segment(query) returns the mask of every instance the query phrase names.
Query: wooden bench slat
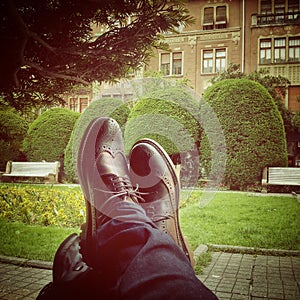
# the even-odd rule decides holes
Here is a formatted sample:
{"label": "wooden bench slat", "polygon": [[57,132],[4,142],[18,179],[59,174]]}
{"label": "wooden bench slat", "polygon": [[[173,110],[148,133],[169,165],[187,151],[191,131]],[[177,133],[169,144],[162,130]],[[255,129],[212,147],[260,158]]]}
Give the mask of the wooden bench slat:
{"label": "wooden bench slat", "polygon": [[54,175],[56,174],[46,173],[34,173],[30,174],[26,173],[14,173],[10,174],[4,174],[1,176],[14,177],[46,177],[50,175]]}
{"label": "wooden bench slat", "polygon": [[58,182],[58,177],[59,167],[60,163],[58,161],[54,162],[8,162],[7,165],[7,171],[1,175],[4,177],[35,177],[44,178],[49,180],[50,179],[50,177],[53,182]]}
{"label": "wooden bench slat", "polygon": [[263,172],[262,184],[263,186],[270,185],[285,185],[300,186],[300,168],[294,167],[266,167]]}

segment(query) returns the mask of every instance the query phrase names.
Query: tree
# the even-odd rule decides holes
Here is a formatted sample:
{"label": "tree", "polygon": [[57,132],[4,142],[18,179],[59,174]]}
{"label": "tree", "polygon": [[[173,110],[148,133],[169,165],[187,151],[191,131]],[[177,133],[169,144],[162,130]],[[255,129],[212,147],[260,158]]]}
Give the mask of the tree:
{"label": "tree", "polygon": [[168,86],[167,82],[155,79],[147,82],[143,86],[145,95],[135,103],[129,115],[128,120],[125,126],[124,136],[125,144],[125,152],[129,153],[135,142],[142,138],[150,138],[158,142],[166,151],[170,156],[174,163],[181,165],[181,185],[186,186],[192,185],[198,180],[199,172],[198,168],[199,164],[199,155],[198,151],[201,132],[201,126],[199,122],[199,104],[193,96],[185,86],[177,84]]}
{"label": "tree", "polygon": [[0,111],[0,170],[4,170],[7,161],[12,160],[23,160],[21,149],[21,145],[23,140],[26,135],[28,129],[28,125],[26,121],[16,112],[10,109],[3,109],[3,107]]}
{"label": "tree", "polygon": [[28,161],[40,161],[44,160],[49,161],[60,161],[61,165],[60,171],[62,172],[64,167],[63,165],[64,159],[64,152],[71,135],[74,125],[80,114],[64,108],[53,108],[41,114],[35,121],[30,124],[26,137],[24,140],[23,145],[24,153],[26,154]]}
{"label": "tree", "polygon": [[288,79],[281,76],[276,76],[270,75],[266,69],[260,69],[262,70],[252,72],[248,74],[242,73],[240,70],[240,66],[235,64],[230,64],[228,69],[214,77],[211,81],[213,83],[218,82],[222,80],[229,79],[237,79],[246,78],[254,81],[259,83],[266,88],[272,97],[276,104],[281,114],[284,124],[286,132],[289,132],[294,130],[292,122],[292,115],[289,111],[285,106],[283,100],[285,96],[286,87],[290,83]]}
{"label": "tree", "polygon": [[[227,186],[234,189],[244,189],[250,186],[260,185],[262,171],[265,166],[287,166],[287,153],[284,128],[282,119],[278,109],[268,91],[259,83],[243,78],[241,79],[227,79],[215,83],[205,91],[204,98],[211,106],[216,114],[222,127],[226,142],[227,157],[225,174],[222,182]],[[201,160],[208,173],[210,172],[210,149],[207,138],[204,134],[201,144]]]}
{"label": "tree", "polygon": [[[170,31],[181,24],[189,24],[192,20],[183,4],[183,0],[114,0],[110,1],[90,0],[83,1],[79,0],[5,0],[0,2],[0,91],[5,97],[5,101],[21,110],[26,103],[40,101],[44,103],[51,103],[59,101],[59,95],[77,84],[88,85],[95,81],[113,81],[117,78],[125,76],[130,70],[135,69],[148,59],[151,52],[151,47],[165,48],[166,44],[162,42],[159,33]],[[97,25],[106,30],[95,38],[92,28]]]}
{"label": "tree", "polygon": [[300,134],[300,111],[297,111],[293,116],[292,121],[293,119],[293,124],[296,132],[297,130]]}

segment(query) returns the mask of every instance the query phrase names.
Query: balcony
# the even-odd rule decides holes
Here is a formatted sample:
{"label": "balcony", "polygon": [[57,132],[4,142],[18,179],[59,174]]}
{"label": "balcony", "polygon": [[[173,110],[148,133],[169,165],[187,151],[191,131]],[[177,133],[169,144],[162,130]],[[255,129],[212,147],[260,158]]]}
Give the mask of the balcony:
{"label": "balcony", "polygon": [[284,13],[270,14],[253,14],[252,17],[252,26],[273,25],[300,25],[300,11],[295,11],[293,12]]}
{"label": "balcony", "polygon": [[294,64],[296,65],[288,64],[269,64],[267,65],[260,65],[259,64],[258,69],[263,69],[268,70],[270,74],[276,77],[278,76],[282,76],[290,80],[292,86],[293,85],[300,85],[300,64]]}

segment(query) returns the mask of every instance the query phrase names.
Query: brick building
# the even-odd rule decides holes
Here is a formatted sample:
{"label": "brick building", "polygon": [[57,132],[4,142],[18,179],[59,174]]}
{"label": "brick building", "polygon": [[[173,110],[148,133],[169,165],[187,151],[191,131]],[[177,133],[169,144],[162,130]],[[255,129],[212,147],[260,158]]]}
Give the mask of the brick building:
{"label": "brick building", "polygon": [[189,0],[186,5],[190,13],[195,19],[195,23],[187,28],[178,28],[179,34],[165,34],[165,40],[170,45],[171,52],[158,51],[147,67],[147,69],[163,72],[164,76],[168,78],[186,78],[200,96],[209,84],[210,79],[227,68],[230,63],[239,64],[243,72],[248,73],[265,67],[271,74],[276,76],[281,75],[289,79],[291,83],[286,89],[285,104],[288,109],[292,111],[300,110],[300,21],[299,0]]}

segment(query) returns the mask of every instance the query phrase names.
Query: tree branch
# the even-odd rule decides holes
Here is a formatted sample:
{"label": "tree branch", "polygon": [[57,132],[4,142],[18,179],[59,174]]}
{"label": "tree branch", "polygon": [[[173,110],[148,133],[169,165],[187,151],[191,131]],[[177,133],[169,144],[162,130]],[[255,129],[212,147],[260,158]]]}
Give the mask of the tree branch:
{"label": "tree branch", "polygon": [[85,85],[89,85],[91,83],[81,78],[75,76],[71,76],[66,74],[62,74],[54,72],[47,70],[39,65],[32,63],[29,62],[25,64],[32,68],[33,68],[40,72],[43,76],[50,78],[55,78],[69,80],[80,83]]}
{"label": "tree branch", "polygon": [[42,45],[47,49],[55,54],[57,54],[57,49],[53,47],[46,42],[41,38],[40,39],[39,35],[34,32],[30,31],[28,31],[28,36],[32,38],[38,42]]}

